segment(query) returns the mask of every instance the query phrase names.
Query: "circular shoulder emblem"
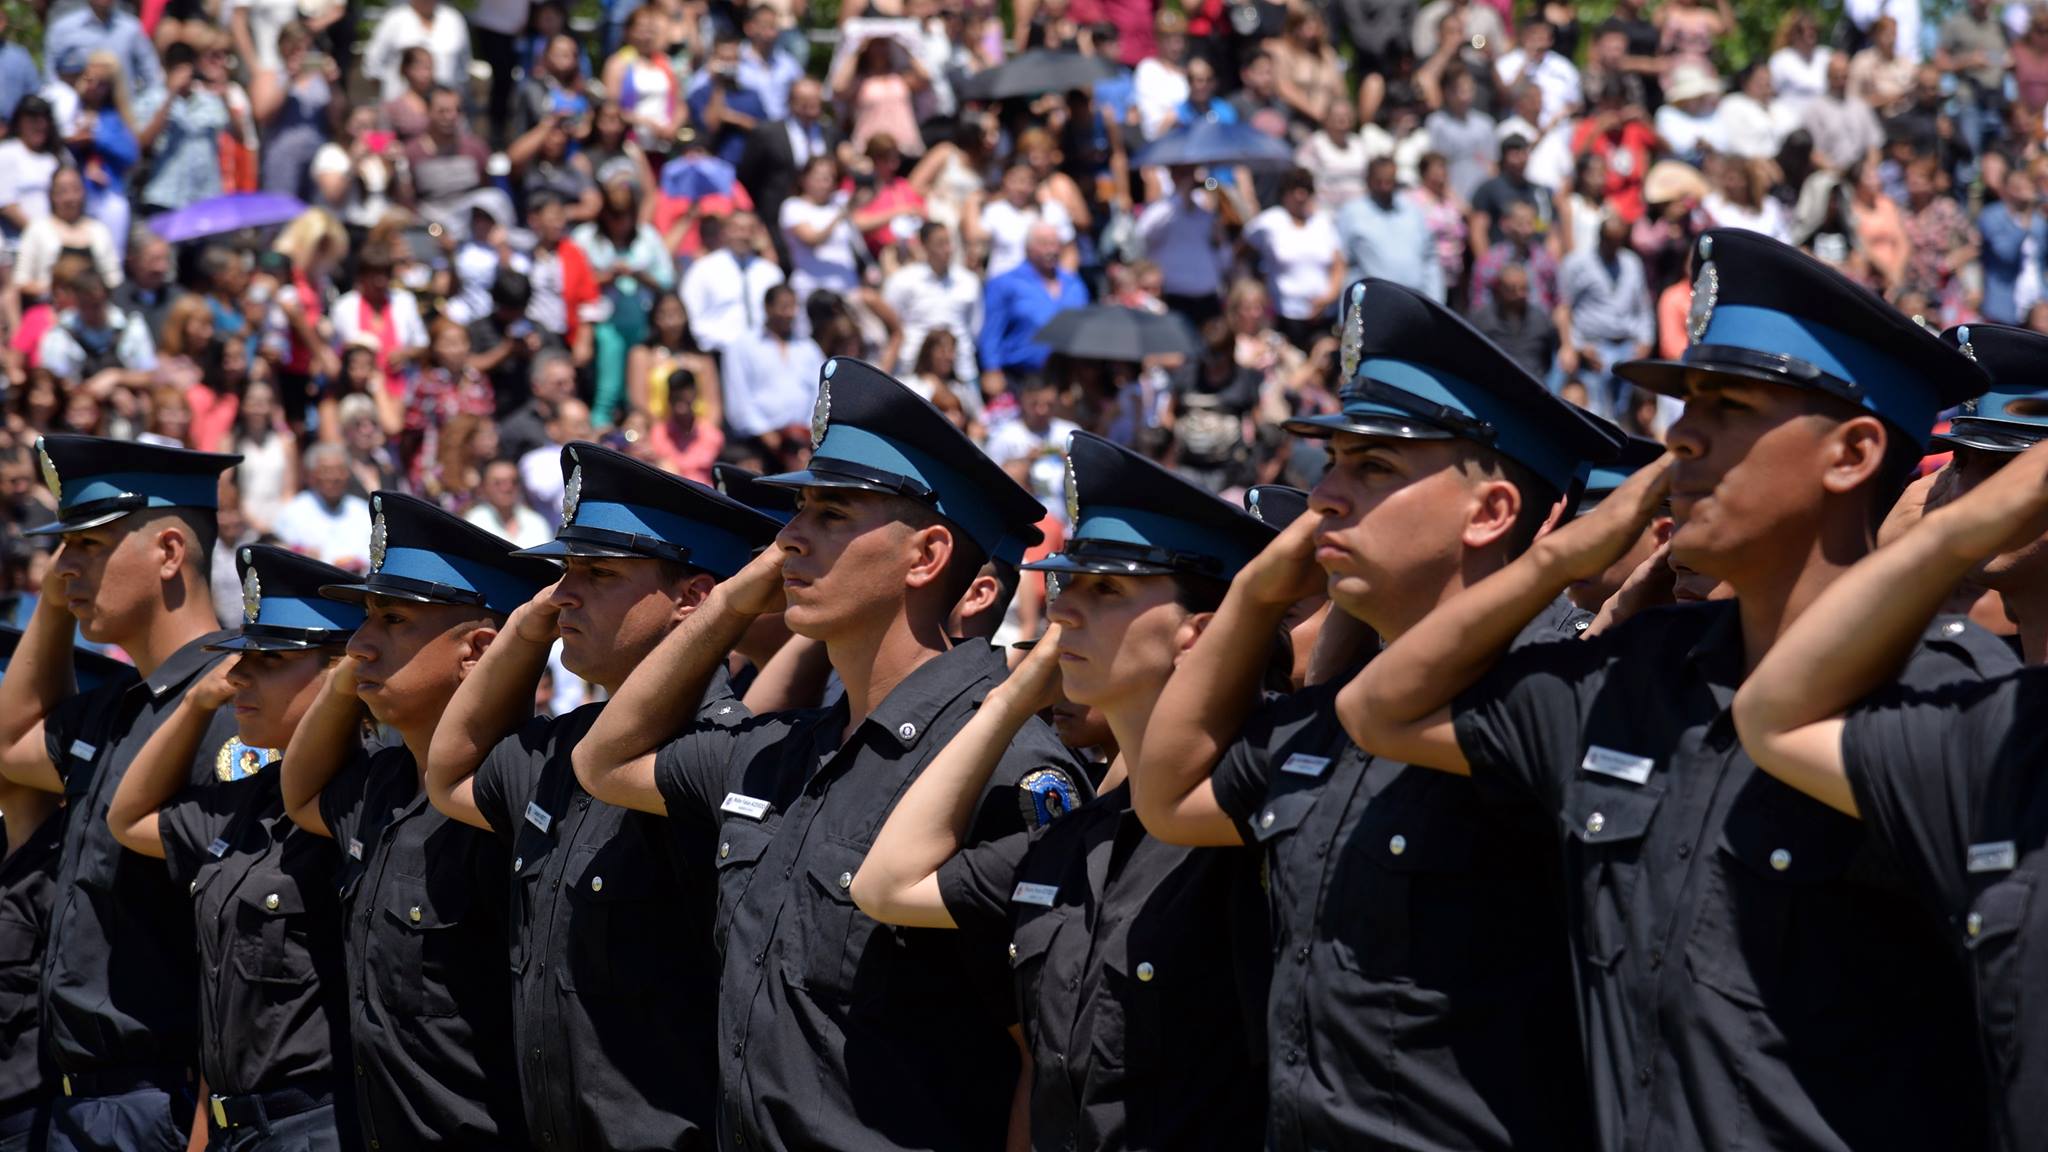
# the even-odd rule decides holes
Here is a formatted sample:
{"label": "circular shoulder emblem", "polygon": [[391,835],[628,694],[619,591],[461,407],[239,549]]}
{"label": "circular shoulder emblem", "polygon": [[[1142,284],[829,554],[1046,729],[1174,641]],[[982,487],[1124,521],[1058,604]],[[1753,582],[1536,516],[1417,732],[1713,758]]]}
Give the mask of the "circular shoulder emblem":
{"label": "circular shoulder emblem", "polygon": [[1031,828],[1042,828],[1072,811],[1079,803],[1079,792],[1073,781],[1065,771],[1055,768],[1044,768],[1027,773],[1018,783],[1018,796],[1025,823]]}
{"label": "circular shoulder emblem", "polygon": [[218,782],[230,782],[256,775],[268,766],[281,758],[280,750],[254,747],[245,744],[238,738],[231,738],[221,746],[216,755],[215,772]]}

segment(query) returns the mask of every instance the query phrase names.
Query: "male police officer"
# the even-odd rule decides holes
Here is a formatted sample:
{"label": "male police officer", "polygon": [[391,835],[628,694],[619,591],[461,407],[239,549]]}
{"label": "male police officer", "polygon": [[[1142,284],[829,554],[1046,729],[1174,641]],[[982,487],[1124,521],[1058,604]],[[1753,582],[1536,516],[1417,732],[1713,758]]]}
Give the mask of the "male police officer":
{"label": "male police officer", "polygon": [[[768,552],[713,592],[635,671],[572,755],[578,776],[598,799],[718,826],[721,1144],[733,1147],[829,1147],[854,1151],[913,1148],[986,1148],[1000,1145],[1016,1087],[1017,1054],[1002,1025],[1010,1010],[1002,941],[880,926],[855,908],[848,889],[868,844],[904,786],[964,723],[1004,668],[982,640],[948,648],[943,624],[986,558],[1018,561],[1043,510],[926,401],[867,364],[838,358],[823,366],[808,471],[769,478],[802,491],[802,508]],[[694,716],[727,651],[757,616],[784,608],[791,630],[824,643],[846,691],[832,708],[767,715],[733,729],[700,726],[677,737],[678,723]],[[1077,769],[1049,729],[1035,721],[1004,756],[968,837],[973,843],[1047,820],[1080,800]]]}
{"label": "male police officer", "polygon": [[[1300,518],[1242,571],[1201,640],[1179,667],[1151,718],[1134,778],[1138,811],[1154,836],[1186,844],[1261,844],[1269,855],[1278,937],[1267,1025],[1271,1096],[1268,1146],[1277,1149],[1374,1146],[1420,1149],[1584,1148],[1583,1093],[1552,871],[1536,864],[1554,835],[1549,820],[1498,805],[1479,787],[1357,752],[1331,715],[1332,683],[1257,710],[1259,658],[1287,611],[1307,593],[1326,587],[1337,608],[1385,637],[1398,637],[1431,609],[1528,547],[1582,462],[1610,460],[1620,437],[1561,400],[1451,311],[1391,282],[1369,280],[1353,292],[1343,357],[1352,376],[1340,414],[1296,423],[1297,433],[1329,438],[1331,463]],[[1572,609],[1561,601],[1530,638],[1556,639]]]}
{"label": "male police officer", "polygon": [[[2048,448],[2048,395],[2040,390],[2048,337],[2017,328],[1972,324],[1946,334],[1992,374],[1993,391],[1967,406],[1942,438],[1956,453],[1948,469],[1960,495],[1832,584],[1763,660],[1736,696],[1733,715],[1745,746],[1765,771],[1829,806],[1858,818],[1896,855],[1970,960],[1999,1145],[2010,1152],[2047,1146],[2048,1020],[2035,993],[2048,979],[2048,906],[2038,892],[2048,880],[2048,790],[2042,789],[2040,717],[2048,698],[2043,642],[2048,636],[2048,572],[2042,561],[2048,517]],[[2028,670],[1937,694],[1890,687],[1889,681],[1958,582],[1965,578],[2002,593],[2025,641]]]}
{"label": "male police officer", "polygon": [[[182,1148],[194,1116],[193,1055],[197,1047],[194,948],[186,896],[159,865],[120,848],[106,825],[106,807],[128,764],[194,681],[219,658],[205,646],[219,639],[208,580],[218,476],[239,458],[78,436],[48,436],[36,447],[46,482],[59,499],[59,519],[34,531],[63,535],[36,608],[0,685],[0,770],[17,783],[65,795],[68,821],[42,968],[44,1047],[61,1079],[50,1130],[51,1148]],[[74,624],[89,640],[119,646],[135,663],[140,682],[111,681],[90,692],[75,692],[72,678]],[[208,748],[233,734],[232,717],[221,717]]]}
{"label": "male police officer", "polygon": [[[323,589],[330,597],[364,604],[369,614],[287,748],[281,779],[285,809],[302,828],[334,838],[343,848],[342,888],[355,1072],[363,1132],[373,1149],[507,1149],[525,1145],[511,1041],[511,988],[503,935],[511,857],[497,841],[430,808],[419,769],[446,703],[503,627],[506,616],[556,577],[552,564],[512,554],[510,544],[415,497],[382,491],[372,496],[371,568],[359,583]],[[361,709],[396,731],[403,742],[360,755]]]}
{"label": "male police officer", "polygon": [[[492,832],[513,852],[510,927],[516,1049],[528,1129],[540,1148],[605,1152],[711,1147],[714,1125],[717,968],[711,944],[713,843],[659,817],[592,801],[574,777],[568,754],[604,707],[594,703],[561,718],[529,718],[536,685],[557,637],[567,669],[613,694],[659,640],[775,536],[779,523],[707,488],[595,445],[574,442],[563,449],[564,519],[555,540],[523,553],[564,560],[563,578],[517,609],[454,696],[436,729],[425,785],[437,809],[460,821]],[[699,720],[729,729],[747,717],[719,671],[698,712]]]}
{"label": "male police officer", "polygon": [[[1672,525],[1666,510],[1651,521],[1634,545],[1603,572],[1591,578],[1575,582],[1566,592],[1568,599],[1581,610],[1597,613],[1639,567],[1668,540]],[[1620,458],[1612,462],[1582,468],[1582,490],[1574,515],[1583,515],[1594,509],[1631,475],[1661,458],[1665,450],[1662,443],[1645,437],[1627,436]]]}
{"label": "male police officer", "polygon": [[[1667,437],[1675,461],[1642,469],[1589,515],[1543,539],[1522,558],[1438,609],[1380,654],[1337,698],[1341,721],[1367,751],[1474,777],[1562,821],[1566,892],[1600,1149],[1968,1149],[1981,1141],[1982,1090],[1956,958],[1929,935],[1895,868],[1851,820],[1759,773],[1736,741],[1727,707],[1744,675],[1823,587],[1860,556],[1923,449],[1936,412],[1987,387],[1979,368],[1861,287],[1797,250],[1748,233],[1715,230],[1700,239],[1689,347],[1680,361],[1620,365],[1634,382],[1688,399]],[[1635,543],[1669,487],[1675,559],[1734,588],[1736,600],[1648,611],[1587,642],[1505,651],[1518,628],[1574,580],[1598,574]],[[1903,677],[1926,688],[2012,664],[2000,643],[1965,626],[1920,647]]]}

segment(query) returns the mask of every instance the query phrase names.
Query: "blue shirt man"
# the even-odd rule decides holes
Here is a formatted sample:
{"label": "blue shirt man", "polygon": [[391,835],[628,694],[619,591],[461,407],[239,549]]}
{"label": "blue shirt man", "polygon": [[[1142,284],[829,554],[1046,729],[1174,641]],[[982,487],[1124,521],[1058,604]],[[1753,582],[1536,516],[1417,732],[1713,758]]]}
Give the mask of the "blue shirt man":
{"label": "blue shirt man", "polygon": [[55,81],[55,62],[64,58],[69,49],[76,48],[88,55],[95,51],[110,51],[121,64],[137,95],[156,90],[163,84],[163,70],[153,45],[136,16],[115,7],[113,0],[89,0],[86,6],[61,15],[49,25],[45,35],[44,58],[50,70],[47,79]]}
{"label": "blue shirt man", "polygon": [[1343,205],[1337,216],[1337,226],[1353,276],[1374,277],[1395,282],[1441,303],[1446,293],[1442,266],[1436,256],[1432,238],[1419,206],[1397,194],[1396,164],[1391,157],[1377,157],[1367,165],[1367,196]]}
{"label": "blue shirt man", "polygon": [[746,10],[742,26],[745,42],[740,46],[736,77],[738,86],[758,95],[769,119],[780,120],[788,117],[788,96],[791,85],[804,74],[803,61],[776,46],[781,33],[779,18],[772,8],[761,5]]}
{"label": "blue shirt man", "polygon": [[1034,334],[1058,312],[1089,305],[1089,291],[1077,275],[1057,265],[1061,242],[1056,229],[1044,224],[1034,226],[1026,238],[1026,262],[988,281],[984,302],[984,321],[978,344],[979,361],[984,372],[1035,372],[1044,366],[1051,350],[1033,340]]}
{"label": "blue shirt man", "polygon": [[1984,279],[1982,311],[1985,320],[2018,325],[2024,321],[2019,305],[2019,287],[2023,280],[2033,279],[2036,289],[2043,287],[2044,260],[2048,260],[2048,222],[2036,210],[2037,191],[2032,177],[2016,169],[2006,179],[2001,200],[1984,208],[1979,218]]}
{"label": "blue shirt man", "polygon": [[[709,148],[719,158],[736,167],[743,156],[748,135],[757,124],[770,115],[761,92],[751,87],[742,73],[740,53],[734,42],[728,38],[717,48],[708,66],[697,74],[686,87],[685,96],[691,123],[697,125],[700,133],[709,132]],[[720,88],[723,92],[722,111],[715,121],[707,115]]]}

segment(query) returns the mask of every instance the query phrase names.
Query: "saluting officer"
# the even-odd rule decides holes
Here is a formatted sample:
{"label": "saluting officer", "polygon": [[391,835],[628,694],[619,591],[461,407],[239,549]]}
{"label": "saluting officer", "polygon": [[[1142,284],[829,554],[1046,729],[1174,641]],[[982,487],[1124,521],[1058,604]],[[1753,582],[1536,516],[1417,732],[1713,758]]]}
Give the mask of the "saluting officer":
{"label": "saluting officer", "polygon": [[[370,570],[360,580],[323,589],[324,594],[364,606],[367,614],[287,748],[280,778],[286,811],[304,829],[336,840],[344,856],[340,880],[355,1078],[364,1137],[375,1152],[411,1149],[507,1149],[526,1145],[512,1045],[512,990],[504,924],[511,880],[510,855],[496,839],[433,810],[421,785],[421,766],[446,703],[502,629],[508,615],[558,575],[553,564],[514,554],[509,543],[412,496],[380,491],[371,497]],[[402,741],[361,755],[364,710],[397,733]]]}
{"label": "saluting officer", "polygon": [[[890,814],[851,888],[861,909],[885,923],[966,930],[1008,940],[1020,1017],[1034,1057],[1029,1134],[1035,1149],[1250,1149],[1259,1146],[1264,1124],[1263,1011],[1270,961],[1259,859],[1247,851],[1178,848],[1147,836],[1131,807],[1127,773],[1161,689],[1238,569],[1276,534],[1258,520],[1143,457],[1083,431],[1067,443],[1067,501],[1074,529],[1063,552],[1023,567],[1060,576],[1059,593],[1048,609],[1054,627],[915,781]],[[970,847],[963,840],[976,801],[1017,731],[1062,691],[1067,701],[1101,710],[1119,747],[1096,797],[1043,831],[1028,830]]]}
{"label": "saluting officer", "polygon": [[[349,1066],[341,916],[335,883],[341,857],[333,842],[298,828],[285,816],[275,759],[321,690],[323,677],[363,618],[362,609],[321,598],[320,587],[353,579],[340,569],[282,549],[250,544],[236,554],[243,590],[243,629],[212,648],[236,653],[196,683],[135,759],[110,804],[108,823],[124,848],[165,862],[173,879],[190,891],[200,964],[200,1068],[208,1091],[209,1148],[222,1152],[333,1152],[359,1146],[351,1092],[339,1102],[340,1069]],[[212,750],[202,744],[217,712],[232,702],[238,733]],[[210,753],[211,771],[194,783],[187,768],[201,753]]]}
{"label": "saluting officer", "polygon": [[[1930,934],[1898,868],[1854,821],[1760,773],[1736,739],[1728,706],[1745,673],[1844,568],[1863,554],[1924,448],[1937,412],[1987,388],[1981,369],[1866,290],[1800,251],[1750,233],[1713,230],[1700,239],[1690,327],[1693,341],[1680,360],[1627,362],[1617,370],[1638,384],[1686,398],[1685,412],[1666,435],[1672,461],[1641,470],[1588,515],[1546,537],[1521,559],[1438,609],[1379,655],[1338,697],[1340,720],[1365,749],[1475,778],[1560,822],[1571,935],[1601,1149],[1968,1149],[1982,1142],[1983,1089],[1958,958]],[[1674,560],[1732,587],[1736,599],[1647,611],[1584,643],[1505,651],[1516,629],[1574,580],[1597,575],[1634,544],[1669,489]],[[1962,625],[1918,647],[1901,677],[1921,690],[2012,667],[2010,654],[1983,630]]]}
{"label": "saluting officer", "polygon": [[[194,947],[186,894],[157,863],[120,848],[106,824],[107,805],[130,761],[218,657],[205,646],[219,640],[209,578],[219,474],[240,458],[80,436],[46,436],[36,445],[44,479],[58,499],[58,519],[31,532],[63,536],[33,614],[0,686],[0,771],[17,783],[65,795],[67,822],[41,976],[43,1043],[60,1081],[48,1136],[52,1150],[183,1148],[195,1118],[192,1061],[197,1048]],[[73,690],[73,627],[93,642],[119,646],[134,662],[140,681],[110,681],[89,692]],[[208,736],[213,747],[233,734],[232,719],[222,717]]]}
{"label": "saluting officer", "polygon": [[[1266,1023],[1271,1097],[1269,1148],[1583,1149],[1588,1135],[1554,871],[1540,863],[1555,835],[1552,821],[1505,806],[1479,786],[1359,752],[1334,719],[1335,681],[1259,707],[1258,658],[1284,615],[1306,592],[1325,587],[1338,610],[1390,639],[1529,546],[1583,462],[1612,459],[1621,437],[1556,396],[1454,313],[1405,287],[1373,279],[1352,290],[1342,358],[1350,375],[1339,414],[1294,423],[1296,434],[1328,438],[1330,463],[1301,517],[1243,571],[1153,712],[1134,777],[1139,812],[1152,834],[1176,843],[1260,845],[1269,861],[1275,925],[1273,989]],[[1582,615],[1560,600],[1523,633],[1528,642],[1560,639]]]}
{"label": "saluting officer", "polygon": [[[1581,610],[1597,613],[1640,566],[1668,540],[1673,525],[1666,507],[1647,525],[1635,544],[1598,576],[1576,582],[1565,592],[1569,600]],[[1594,509],[1630,476],[1662,458],[1665,452],[1663,443],[1644,437],[1627,435],[1620,457],[1613,462],[1581,467],[1582,490],[1573,515],[1584,515]]]}
{"label": "saluting officer", "polygon": [[[835,358],[822,368],[809,470],[767,479],[801,489],[801,510],[764,555],[721,585],[635,671],[572,755],[579,778],[598,799],[716,826],[721,971],[719,1029],[722,1146],[866,1150],[999,1147],[1017,1085],[1017,1044],[1004,1030],[1009,1001],[1002,941],[880,926],[852,905],[851,879],[894,799],[971,716],[1005,671],[1001,657],[979,640],[948,647],[943,624],[986,558],[1019,561],[1043,509],[926,401],[868,364]],[[846,691],[830,708],[766,714],[736,728],[699,727],[683,733],[729,650],[756,618],[784,609],[792,631],[823,643]],[[1006,752],[972,822],[972,843],[1045,823],[1085,799],[1073,763],[1047,726],[1033,721]]]}
{"label": "saluting officer", "polygon": [[[64,830],[64,813],[56,795],[0,778],[0,1152],[28,1152],[44,1147],[51,1095],[57,1088],[44,1073],[38,997],[40,966],[48,930]],[[80,691],[91,692],[102,682],[134,680],[134,669],[88,650],[74,652],[75,674]],[[15,628],[0,626],[0,674],[4,672],[23,634]]]}
{"label": "saluting officer", "polygon": [[[2048,1014],[2037,991],[2048,984],[2048,820],[2040,719],[2047,705],[2048,579],[2042,536],[2048,502],[2048,393],[2041,390],[2048,338],[2019,328],[1972,324],[1944,334],[1990,372],[1994,391],[1966,405],[1940,439],[1956,453],[1949,467],[1960,495],[1832,584],[1770,652],[1735,697],[1734,716],[1746,749],[1777,779],[1864,823],[1901,861],[1970,961],[1998,1146],[2010,1152],[2048,1147]],[[1937,693],[1892,687],[1889,681],[1960,579],[2000,591],[2020,628],[2029,669]]]}
{"label": "saluting officer", "polygon": [[[714,1127],[717,965],[710,941],[714,889],[709,831],[593,801],[576,781],[568,754],[604,707],[596,702],[560,718],[530,717],[534,691],[557,637],[567,669],[613,693],[661,638],[701,604],[715,582],[736,572],[774,538],[780,524],[707,488],[595,445],[577,442],[563,448],[564,520],[554,540],[522,553],[564,561],[562,578],[519,607],[452,699],[436,730],[425,783],[436,808],[459,821],[492,832],[511,852],[510,942],[517,1061],[528,1129],[539,1148],[616,1152],[711,1147]],[[698,711],[698,720],[730,729],[748,717],[719,672]]]}

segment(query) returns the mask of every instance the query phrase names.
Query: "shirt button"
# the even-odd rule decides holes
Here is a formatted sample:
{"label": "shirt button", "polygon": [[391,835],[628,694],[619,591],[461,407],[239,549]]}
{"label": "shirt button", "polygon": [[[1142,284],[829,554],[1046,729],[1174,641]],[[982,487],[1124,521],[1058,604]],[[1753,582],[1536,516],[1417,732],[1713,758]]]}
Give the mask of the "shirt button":
{"label": "shirt button", "polygon": [[1305,964],[1309,957],[1310,953],[1310,949],[1305,945],[1297,949],[1296,956],[1297,962]]}
{"label": "shirt button", "polygon": [[725,859],[729,857],[730,851],[730,846],[729,842],[722,842],[719,848],[718,854],[720,859]]}
{"label": "shirt button", "polygon": [[1652,1081],[1652,1071],[1647,1065],[1638,1069],[1637,1076],[1639,1084],[1647,1086]]}
{"label": "shirt button", "polygon": [[1974,939],[1980,934],[1982,926],[1982,917],[1980,913],[1972,912],[1966,917],[1966,934]]}
{"label": "shirt button", "polygon": [[1262,813],[1260,820],[1260,826],[1263,828],[1270,828],[1273,824],[1275,820],[1275,814],[1270,808]]}
{"label": "shirt button", "polygon": [[600,876],[596,876],[591,879],[590,887],[593,892],[598,892],[602,890],[603,886],[603,878]]}
{"label": "shirt button", "polygon": [[1017,958],[1018,952],[1016,945],[1012,942],[1008,947],[1008,956],[1013,961]]}
{"label": "shirt button", "polygon": [[1136,969],[1137,979],[1141,982],[1149,982],[1154,978],[1155,972],[1154,966],[1148,962],[1141,962]]}
{"label": "shirt button", "polygon": [[1681,859],[1688,858],[1691,853],[1691,845],[1681,843],[1677,849],[1677,854]]}
{"label": "shirt button", "polygon": [[1391,854],[1398,856],[1404,853],[1408,844],[1404,835],[1396,834],[1389,840],[1388,849]]}
{"label": "shirt button", "polygon": [[1661,968],[1662,957],[1661,950],[1653,949],[1649,956],[1649,965],[1654,970]]}
{"label": "shirt button", "polygon": [[1295,1050],[1290,1050],[1285,1057],[1286,1063],[1290,1065],[1294,1065],[1298,1063],[1300,1059],[1300,1053]]}
{"label": "shirt button", "polygon": [[899,727],[898,732],[900,738],[907,741],[912,739],[916,736],[917,730],[916,726],[912,723],[906,722]]}
{"label": "shirt button", "polygon": [[837,882],[838,886],[841,890],[849,889],[852,880],[852,876],[850,872],[842,872],[839,876]]}
{"label": "shirt button", "polygon": [[1781,848],[1772,851],[1769,857],[1770,866],[1776,871],[1783,872],[1790,867],[1792,860],[1791,854],[1788,850]]}
{"label": "shirt button", "polygon": [[411,922],[418,923],[422,921],[422,910],[420,906],[415,905],[410,908],[408,914]]}
{"label": "shirt button", "polygon": [[1962,634],[1965,630],[1965,626],[1963,622],[1959,621],[1952,621],[1944,626],[1943,633],[1947,636],[1954,637]]}
{"label": "shirt button", "polygon": [[266,895],[264,905],[267,910],[277,910],[280,905],[280,898],[276,893]]}
{"label": "shirt button", "polygon": [[732,1055],[737,1056],[742,1054],[744,1046],[743,1042],[735,1041],[731,1047]]}
{"label": "shirt button", "polygon": [[1585,827],[1588,834],[1597,834],[1603,830],[1605,822],[1604,814],[1596,811],[1592,813],[1586,818]]}
{"label": "shirt button", "polygon": [[513,863],[512,868],[516,872],[523,868],[523,857],[517,857]]}
{"label": "shirt button", "polygon": [[188,894],[196,894],[197,883],[196,879],[191,881],[188,887]]}
{"label": "shirt button", "polygon": [[753,964],[758,967],[764,963],[765,959],[765,953],[761,952],[757,952],[753,957]]}

